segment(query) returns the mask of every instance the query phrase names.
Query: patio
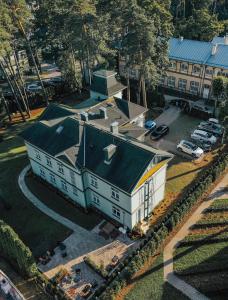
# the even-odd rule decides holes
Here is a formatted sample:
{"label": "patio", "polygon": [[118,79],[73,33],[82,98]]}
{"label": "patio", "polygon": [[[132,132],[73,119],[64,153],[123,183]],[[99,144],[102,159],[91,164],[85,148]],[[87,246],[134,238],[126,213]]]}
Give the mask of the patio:
{"label": "patio", "polygon": [[95,270],[85,262],[85,257],[89,257],[96,265],[104,264],[104,267],[112,266],[107,273],[111,273],[121,260],[125,256],[137,246],[139,242],[130,240],[127,235],[122,233],[112,224],[104,220],[91,231],[76,231],[72,234],[63,242],[58,244],[60,245],[54,249],[54,252],[44,264],[41,260],[38,266],[41,271],[49,278],[55,280],[56,275],[64,271],[65,273],[58,282],[59,288],[63,290],[70,298],[79,300],[88,296],[95,291],[96,288],[106,281],[105,279],[97,273],[97,270]]}

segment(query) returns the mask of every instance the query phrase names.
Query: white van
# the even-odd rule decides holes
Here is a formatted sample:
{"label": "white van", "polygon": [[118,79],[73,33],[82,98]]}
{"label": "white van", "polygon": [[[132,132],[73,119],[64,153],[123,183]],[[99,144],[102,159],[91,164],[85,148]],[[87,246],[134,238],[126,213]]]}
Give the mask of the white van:
{"label": "white van", "polygon": [[208,132],[201,130],[195,130],[191,135],[191,137],[192,139],[201,141],[210,142],[211,144],[215,144],[217,142],[217,138],[215,136]]}

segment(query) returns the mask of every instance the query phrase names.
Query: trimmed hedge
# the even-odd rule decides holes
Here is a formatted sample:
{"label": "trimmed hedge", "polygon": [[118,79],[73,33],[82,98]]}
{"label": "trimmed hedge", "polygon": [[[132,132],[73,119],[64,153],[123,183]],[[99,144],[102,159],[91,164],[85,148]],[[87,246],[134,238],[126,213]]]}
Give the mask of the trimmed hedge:
{"label": "trimmed hedge", "polygon": [[159,224],[154,226],[152,231],[148,234],[148,238],[146,238],[137,251],[135,251],[126,258],[122,264],[122,271],[121,268],[112,274],[112,278],[107,281],[107,286],[100,287],[95,293],[93,299],[97,299],[98,295],[100,300],[112,300],[126,284],[151,256],[155,255],[159,248],[162,246],[165,239],[168,235],[182,220],[191,208],[200,198],[209,187],[220,175],[224,171],[228,164],[228,153],[226,152],[219,156],[219,158],[208,168],[200,173],[197,181],[193,186],[189,188],[184,197],[180,198],[174,205],[172,211],[169,211]]}

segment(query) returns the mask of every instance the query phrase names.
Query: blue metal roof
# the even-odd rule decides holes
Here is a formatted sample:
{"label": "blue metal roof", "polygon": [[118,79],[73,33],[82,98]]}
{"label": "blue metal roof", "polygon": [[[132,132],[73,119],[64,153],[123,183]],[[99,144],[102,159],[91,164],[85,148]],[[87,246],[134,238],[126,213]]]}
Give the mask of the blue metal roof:
{"label": "blue metal roof", "polygon": [[215,55],[211,55],[213,44],[215,43],[209,42],[200,41],[192,40],[183,40],[176,38],[171,38],[169,42],[169,58],[176,60],[185,61],[198,64],[202,64],[215,67],[220,67],[228,70],[228,45],[220,44],[217,45],[217,51]]}
{"label": "blue metal roof", "polygon": [[220,44],[224,44],[225,42],[225,37],[214,37],[212,41],[212,43],[217,44],[215,43]]}

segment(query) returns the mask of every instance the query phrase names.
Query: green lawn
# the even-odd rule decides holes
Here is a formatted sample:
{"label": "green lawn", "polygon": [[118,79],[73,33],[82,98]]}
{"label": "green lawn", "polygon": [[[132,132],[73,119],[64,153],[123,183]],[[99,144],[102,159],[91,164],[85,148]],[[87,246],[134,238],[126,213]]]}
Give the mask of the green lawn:
{"label": "green lawn", "polygon": [[195,245],[177,248],[174,257],[174,265],[175,271],[179,274],[188,274],[205,272],[224,269],[224,268],[228,268],[227,266],[228,258],[228,251],[227,253],[228,246],[227,241],[225,242],[219,242],[210,244],[202,245]]}
{"label": "green lawn", "polygon": [[23,167],[28,163],[27,157],[21,157],[19,158],[15,158],[9,161],[3,162],[0,161],[0,178],[1,196],[7,204],[11,206],[11,210],[5,210],[3,204],[0,205],[0,218],[13,227],[20,237],[30,248],[35,256],[38,256],[42,254],[47,250],[55,247],[57,241],[65,239],[71,232],[69,229],[56,222],[38,210],[23,196],[17,184],[18,176]]}
{"label": "green lawn", "polygon": [[188,298],[179,291],[177,290],[168,283],[163,281],[163,256],[161,253],[149,270],[145,271],[147,272],[139,276],[139,278],[136,278],[136,282],[134,286],[125,298],[125,300],[182,300],[187,300]]}
{"label": "green lawn", "polygon": [[73,204],[68,201],[61,196],[57,194],[55,189],[49,187],[35,178],[30,176],[26,177],[26,182],[31,191],[44,203],[49,207],[54,210],[61,215],[69,219],[73,222],[89,230],[93,229],[97,225],[102,221],[98,214],[94,212],[90,212],[87,214]]}

